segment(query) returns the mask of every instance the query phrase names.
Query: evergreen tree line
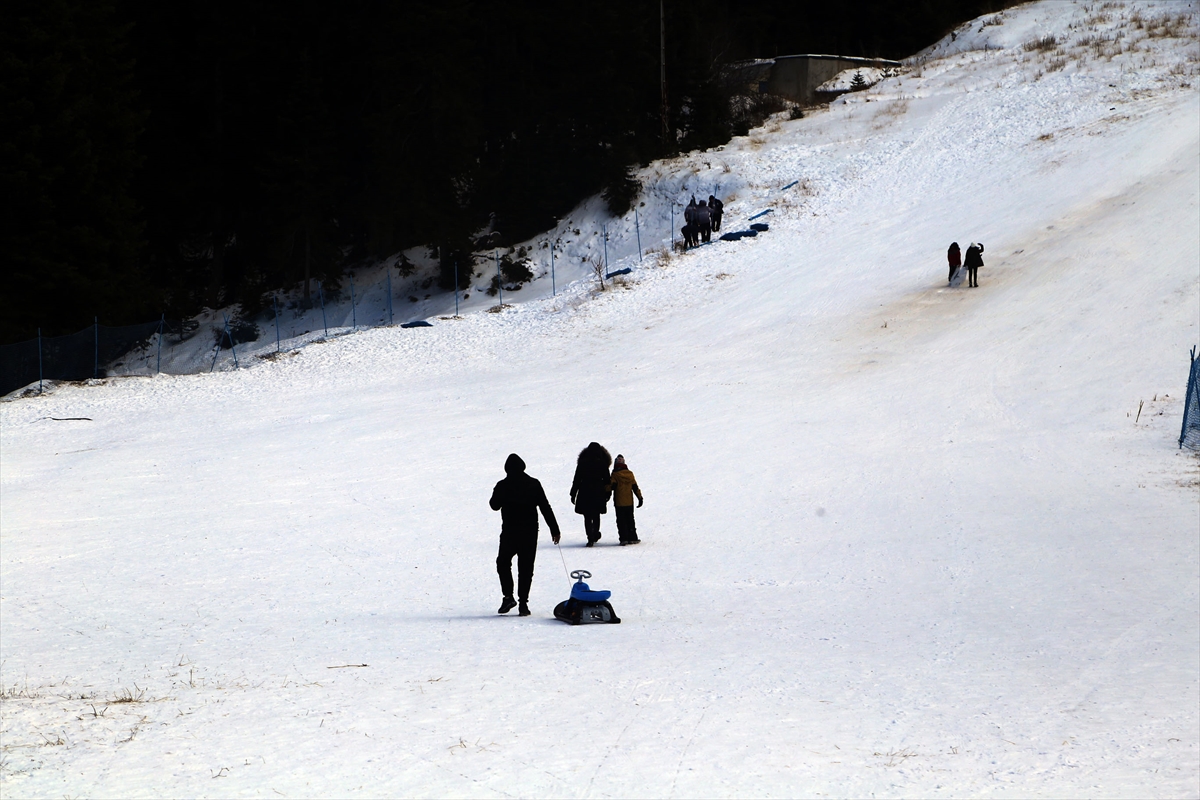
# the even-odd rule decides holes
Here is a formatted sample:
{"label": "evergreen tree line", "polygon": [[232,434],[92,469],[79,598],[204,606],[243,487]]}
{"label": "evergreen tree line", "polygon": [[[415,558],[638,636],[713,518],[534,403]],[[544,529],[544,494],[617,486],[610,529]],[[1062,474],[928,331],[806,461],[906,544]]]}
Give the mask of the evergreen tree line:
{"label": "evergreen tree line", "polygon": [[438,248],[448,266],[472,247],[471,235],[490,223],[500,243],[522,240],[547,227],[586,196],[602,190],[616,214],[626,210],[635,189],[629,168],[672,153],[724,143],[740,125],[717,78],[722,65],[739,59],[810,52],[902,58],[929,44],[960,22],[1004,4],[1004,0],[801,2],[797,0],[665,0],[669,136],[663,137],[660,84],[660,5],[652,0],[607,0],[601,3],[343,0],[339,2],[4,0],[0,31],[0,253],[6,275],[0,308],[0,342],[75,331],[99,316],[103,324],[128,324],[237,301],[253,312],[267,291],[336,282],[346,266],[422,243]]}

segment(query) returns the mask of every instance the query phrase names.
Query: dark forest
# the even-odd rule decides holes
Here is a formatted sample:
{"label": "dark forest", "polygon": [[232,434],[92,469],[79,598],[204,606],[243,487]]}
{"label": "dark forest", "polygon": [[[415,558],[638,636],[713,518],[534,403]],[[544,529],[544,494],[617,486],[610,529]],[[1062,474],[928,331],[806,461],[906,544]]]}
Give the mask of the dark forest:
{"label": "dark forest", "polygon": [[810,52],[902,58],[931,43],[962,21],[1007,4],[996,0],[940,0],[840,2],[665,0],[669,136],[663,135],[660,83],[660,6],[652,0],[589,3],[343,0],[339,2],[93,2],[89,0],[5,0],[0,35],[0,252],[4,260],[0,342],[75,331],[98,319],[108,326],[190,314],[205,306],[237,302],[254,311],[266,291],[337,279],[348,266],[424,243],[451,254],[472,247],[471,234],[491,222],[502,243],[526,239],[599,190],[619,213],[633,194],[628,168],[671,153],[722,144],[740,129],[717,77],[723,64],[747,58]]}

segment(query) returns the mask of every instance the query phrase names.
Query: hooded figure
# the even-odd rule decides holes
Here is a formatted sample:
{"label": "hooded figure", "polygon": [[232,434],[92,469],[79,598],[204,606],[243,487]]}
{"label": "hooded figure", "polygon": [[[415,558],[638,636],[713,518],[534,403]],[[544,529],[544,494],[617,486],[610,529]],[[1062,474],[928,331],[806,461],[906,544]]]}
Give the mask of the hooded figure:
{"label": "hooded figure", "polygon": [[948,281],[952,280],[955,272],[961,265],[961,253],[960,248],[957,242],[952,242],[947,252],[948,262],[949,268]]}
{"label": "hooded figure", "polygon": [[637,507],[643,505],[643,497],[634,475],[627,465],[623,455],[618,455],[614,463],[611,478],[614,510],[616,516],[620,545],[628,545],[640,543],[636,529],[633,498],[637,496]]}
{"label": "hooded figure", "polygon": [[533,575],[538,536],[538,509],[542,514],[550,530],[553,542],[559,544],[560,531],[551,507],[539,481],[525,473],[525,462],[515,453],[509,455],[505,463],[506,478],[496,484],[490,502],[491,508],[502,512],[502,529],[496,563],[504,599],[498,611],[503,615],[518,604],[513,595],[513,581],[511,564],[514,554],[518,559],[518,594],[521,616],[529,616],[528,599]]}
{"label": "hooded figure", "polygon": [[584,516],[585,528],[589,548],[601,538],[600,525],[600,514],[607,514],[607,504],[610,493],[610,478],[609,467],[612,462],[611,456],[605,448],[596,442],[592,442],[579,453],[570,495],[571,499],[575,506],[576,513]]}
{"label": "hooded figure", "polygon": [[710,211],[711,223],[712,231],[719,232],[721,221],[723,214],[723,203],[713,195],[710,195],[708,201],[708,207]]}
{"label": "hooded figure", "polygon": [[700,201],[696,209],[696,223],[700,240],[705,243],[710,242],[711,238],[711,213],[705,201]]}
{"label": "hooded figure", "polygon": [[981,256],[984,249],[983,243],[971,243],[966,253],[964,266],[968,269],[969,287],[978,287],[977,276],[977,272],[978,268],[984,266]]}

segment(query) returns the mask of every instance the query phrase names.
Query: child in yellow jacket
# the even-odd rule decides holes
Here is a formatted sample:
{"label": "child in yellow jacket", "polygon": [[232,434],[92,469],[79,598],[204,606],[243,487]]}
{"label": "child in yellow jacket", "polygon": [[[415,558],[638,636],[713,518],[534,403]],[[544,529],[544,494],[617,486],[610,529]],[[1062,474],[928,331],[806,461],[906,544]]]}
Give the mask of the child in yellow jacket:
{"label": "child in yellow jacket", "polygon": [[632,472],[627,466],[623,455],[618,455],[614,463],[611,478],[611,487],[619,537],[621,546],[640,543],[636,530],[633,499],[636,494],[638,508],[643,504],[643,497]]}

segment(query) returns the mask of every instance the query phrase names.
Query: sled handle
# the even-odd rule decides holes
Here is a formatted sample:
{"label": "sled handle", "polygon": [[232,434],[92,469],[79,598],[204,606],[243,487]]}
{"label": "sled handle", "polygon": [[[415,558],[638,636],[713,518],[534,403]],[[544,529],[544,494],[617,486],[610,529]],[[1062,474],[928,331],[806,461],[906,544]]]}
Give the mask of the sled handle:
{"label": "sled handle", "polygon": [[576,579],[577,581],[581,581],[586,578],[591,578],[591,573],[585,570],[575,570],[570,573],[570,577]]}

